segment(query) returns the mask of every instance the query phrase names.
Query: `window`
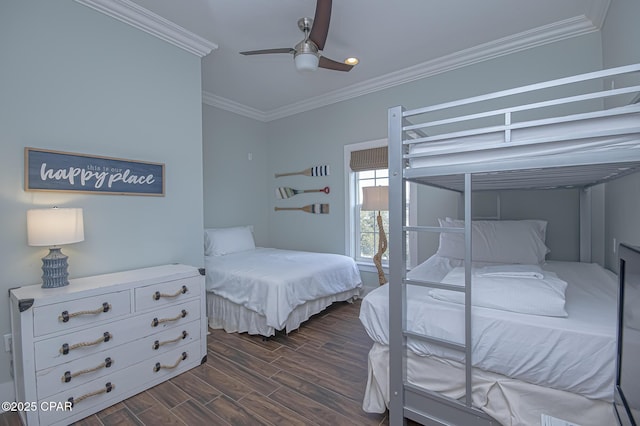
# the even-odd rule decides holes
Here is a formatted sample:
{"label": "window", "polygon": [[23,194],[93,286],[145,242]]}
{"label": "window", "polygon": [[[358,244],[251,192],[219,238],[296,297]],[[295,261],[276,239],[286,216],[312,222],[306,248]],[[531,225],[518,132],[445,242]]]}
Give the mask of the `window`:
{"label": "window", "polygon": [[[371,186],[388,186],[388,169],[384,169],[354,172],[355,176],[354,180],[356,196],[356,214],[355,229],[354,239],[355,245],[355,257],[356,261],[363,261],[372,262],[374,255],[378,252],[379,237],[379,229],[377,225],[377,219],[378,211],[365,211],[361,210],[362,202],[363,188]],[[389,233],[388,211],[383,210],[379,212],[381,216],[384,230],[388,239]],[[388,250],[382,255],[382,264],[388,264]]]}
{"label": "window", "polygon": [[[378,251],[379,233],[377,225],[377,211],[361,211],[363,187],[372,186],[388,186],[387,151],[387,141],[384,139],[345,146],[346,204],[347,208],[346,217],[346,242],[347,252],[361,265],[373,265],[373,256]],[[388,238],[388,211],[380,211],[385,232]],[[388,262],[388,249],[383,256],[382,262],[385,266]]]}
{"label": "window", "polygon": [[[363,188],[370,186],[388,186],[389,180],[387,157],[387,139],[378,140],[348,145],[346,145],[344,153],[346,182],[345,183],[346,204],[347,208],[345,217],[346,227],[345,240],[346,252],[357,261],[362,270],[369,270],[374,273],[373,256],[377,253],[379,237],[377,222],[377,211],[361,211]],[[408,185],[406,190],[407,198],[407,213],[408,223],[413,223],[414,212],[409,201],[412,185]],[[384,229],[388,240],[389,237],[389,211],[380,211]],[[415,252],[415,233],[408,233],[407,237],[410,243],[407,247],[409,260],[409,253]],[[382,257],[382,262],[385,267],[388,265],[389,251],[388,249]]]}

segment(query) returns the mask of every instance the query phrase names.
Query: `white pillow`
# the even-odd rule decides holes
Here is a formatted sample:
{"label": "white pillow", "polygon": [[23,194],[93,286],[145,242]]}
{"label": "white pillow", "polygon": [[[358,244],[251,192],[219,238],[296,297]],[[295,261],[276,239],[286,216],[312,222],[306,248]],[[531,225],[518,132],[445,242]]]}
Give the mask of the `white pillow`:
{"label": "white pillow", "polygon": [[[472,305],[501,310],[536,315],[560,317],[568,317],[565,308],[565,295],[567,283],[559,278],[555,273],[543,270],[543,278],[515,277],[484,277],[475,270],[472,277]],[[430,296],[436,299],[464,305],[465,293],[447,290],[434,289],[429,291]],[[464,268],[458,267],[449,272],[441,282],[456,285],[464,285]]]}
{"label": "white pillow", "polygon": [[253,226],[238,226],[240,227],[218,228],[210,228],[204,230],[204,246],[205,256],[221,256],[233,253],[255,249],[255,243],[252,231],[253,231]]}
{"label": "white pillow", "polygon": [[[544,242],[546,234],[546,221],[538,220],[512,220],[494,221],[472,221],[472,261],[477,262],[511,263],[522,264],[538,264],[543,262],[549,250]],[[464,234],[460,233],[441,232],[440,237],[440,242],[437,254],[444,257],[464,259]],[[438,220],[441,227],[464,227],[464,221],[447,218]]]}

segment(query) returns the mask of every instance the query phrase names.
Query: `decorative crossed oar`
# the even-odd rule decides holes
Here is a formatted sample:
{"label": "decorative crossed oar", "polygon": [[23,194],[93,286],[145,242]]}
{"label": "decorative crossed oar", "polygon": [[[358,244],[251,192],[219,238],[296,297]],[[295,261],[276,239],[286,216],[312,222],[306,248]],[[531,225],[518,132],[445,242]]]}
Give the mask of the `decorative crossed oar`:
{"label": "decorative crossed oar", "polygon": [[329,176],[329,165],[322,165],[320,166],[316,166],[297,172],[283,173],[279,174],[275,174],[276,178],[284,176],[299,175],[311,176],[315,177],[320,176]]}
{"label": "decorative crossed oar", "polygon": [[303,211],[308,213],[321,214],[329,214],[329,204],[322,204],[316,203],[301,207],[275,207],[275,211],[288,210],[298,210]]}
{"label": "decorative crossed oar", "polygon": [[312,189],[300,190],[287,187],[280,187],[276,189],[276,197],[279,199],[285,199],[290,198],[298,194],[305,193],[322,192],[329,195],[330,189],[328,186],[321,189]]}

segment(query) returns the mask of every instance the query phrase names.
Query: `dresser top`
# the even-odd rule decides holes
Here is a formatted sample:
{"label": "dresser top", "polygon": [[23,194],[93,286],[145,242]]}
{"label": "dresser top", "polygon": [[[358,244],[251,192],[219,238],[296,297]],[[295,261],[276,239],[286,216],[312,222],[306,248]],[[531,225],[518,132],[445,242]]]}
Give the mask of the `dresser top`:
{"label": "dresser top", "polygon": [[42,288],[40,284],[25,286],[10,290],[11,297],[18,300],[29,299],[35,299],[37,305],[37,300],[46,300],[48,304],[79,297],[89,296],[95,294],[103,293],[105,288],[109,288],[116,292],[120,288],[130,288],[134,286],[142,286],[160,282],[176,280],[200,275],[197,267],[180,264],[164,265],[79,278],[70,279],[67,286],[55,288]]}

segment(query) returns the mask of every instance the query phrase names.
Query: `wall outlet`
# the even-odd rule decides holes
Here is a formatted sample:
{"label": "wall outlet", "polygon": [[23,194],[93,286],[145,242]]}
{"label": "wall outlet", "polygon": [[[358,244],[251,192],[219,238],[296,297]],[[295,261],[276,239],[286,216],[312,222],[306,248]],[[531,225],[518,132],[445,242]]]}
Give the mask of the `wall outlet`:
{"label": "wall outlet", "polygon": [[4,341],[5,351],[7,352],[11,352],[12,342],[12,336],[11,334],[7,334],[5,335],[4,336]]}

